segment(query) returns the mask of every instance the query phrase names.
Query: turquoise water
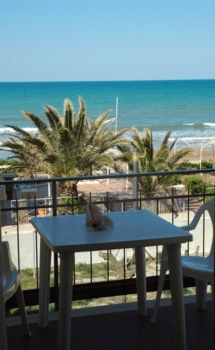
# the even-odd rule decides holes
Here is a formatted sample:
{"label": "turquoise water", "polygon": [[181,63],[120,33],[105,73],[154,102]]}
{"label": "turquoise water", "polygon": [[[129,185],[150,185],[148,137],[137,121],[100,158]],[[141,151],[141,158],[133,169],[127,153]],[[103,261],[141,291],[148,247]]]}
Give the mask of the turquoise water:
{"label": "turquoise water", "polygon": [[[18,126],[30,130],[35,131],[30,122],[25,119],[21,113],[21,110],[28,111],[38,115],[45,120],[44,110],[43,105],[51,105],[58,109],[59,113],[63,114],[63,100],[68,97],[73,103],[77,114],[79,108],[78,101],[78,96],[82,96],[86,104],[88,117],[94,119],[100,115],[104,111],[111,109],[110,118],[115,117],[116,113],[116,98],[118,98],[118,108],[117,129],[130,126],[135,126],[141,131],[146,127],[152,128],[155,139],[160,140],[167,130],[172,130],[172,137],[211,137],[215,136],[215,80],[182,80],[178,81],[132,81],[86,82],[52,82],[30,83],[0,83],[0,142],[7,137],[5,133],[9,130],[5,127],[6,124]],[[117,126],[113,123],[114,128]]]}

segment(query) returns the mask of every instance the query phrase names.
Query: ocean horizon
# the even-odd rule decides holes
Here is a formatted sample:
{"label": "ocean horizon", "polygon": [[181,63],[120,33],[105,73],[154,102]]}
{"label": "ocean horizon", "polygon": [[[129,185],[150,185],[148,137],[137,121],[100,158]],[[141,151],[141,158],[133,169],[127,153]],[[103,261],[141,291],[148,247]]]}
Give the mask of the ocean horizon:
{"label": "ocean horizon", "polygon": [[[66,98],[71,99],[77,115],[79,108],[78,98],[80,96],[84,99],[87,110],[87,116],[93,120],[105,111],[110,110],[109,119],[115,118],[117,113],[117,119],[112,124],[113,128],[119,130],[123,128],[135,126],[142,132],[144,128],[151,128],[155,140],[155,144],[159,144],[159,142],[168,130],[172,130],[171,138],[179,137],[181,139],[190,138],[194,139],[198,142],[203,139],[211,143],[211,138],[215,137],[215,79],[197,80],[151,80],[121,81],[51,82],[0,82],[0,143],[7,138],[7,135],[11,130],[4,125],[15,125],[31,132],[37,131],[29,121],[22,115],[21,110],[26,111],[36,114],[45,121],[44,105],[51,105],[57,109],[62,116],[63,112],[63,103]],[[5,158],[9,156],[8,152],[1,152],[0,158]],[[186,146],[186,141],[181,141],[177,146]],[[118,109],[115,102],[118,101]]]}

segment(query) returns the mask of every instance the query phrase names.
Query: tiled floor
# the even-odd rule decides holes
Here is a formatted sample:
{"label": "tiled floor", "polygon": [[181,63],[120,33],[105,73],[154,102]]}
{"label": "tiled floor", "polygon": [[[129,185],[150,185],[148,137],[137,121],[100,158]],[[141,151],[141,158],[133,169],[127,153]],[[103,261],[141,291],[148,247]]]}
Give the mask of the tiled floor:
{"label": "tiled floor", "polygon": [[[160,307],[157,324],[150,323],[150,319],[152,315],[152,308],[148,309],[148,315],[145,317],[139,317],[136,310],[135,310],[97,314],[79,317],[73,317],[71,324],[71,349],[76,350],[133,350],[146,349],[151,350],[155,349],[164,350],[171,350],[175,349],[173,324],[172,320],[171,305],[164,307]],[[207,310],[195,310],[195,303],[185,305],[187,343],[187,350],[198,350],[203,349],[210,350],[214,350],[214,328],[212,306],[212,302],[207,302]],[[30,324],[32,334],[32,338],[27,338],[22,335],[21,326],[11,326],[7,328],[8,336],[8,350],[53,350],[58,349],[58,321],[50,321],[47,329],[38,329],[38,323]]]}

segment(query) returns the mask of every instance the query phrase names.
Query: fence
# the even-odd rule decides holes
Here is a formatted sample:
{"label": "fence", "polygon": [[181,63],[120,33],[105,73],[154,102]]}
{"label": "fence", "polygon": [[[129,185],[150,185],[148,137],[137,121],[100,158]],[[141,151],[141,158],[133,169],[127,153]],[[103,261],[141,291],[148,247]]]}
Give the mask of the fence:
{"label": "fence", "polygon": [[[71,215],[85,212],[86,201],[94,200],[103,212],[121,210],[140,210],[147,209],[163,217],[177,226],[185,225],[191,221],[198,207],[209,195],[205,193],[191,195],[182,188],[171,187],[165,191],[159,191],[155,193],[145,194],[138,190],[134,194],[134,180],[141,176],[151,176],[152,173],[141,174],[137,173],[122,175],[105,175],[85,177],[85,185],[91,183],[92,192],[82,190],[82,186],[78,185],[80,192],[76,195],[59,197],[59,184],[65,182],[83,181],[83,177],[44,179],[38,179],[11,181],[1,182],[5,185],[9,184],[18,187],[24,183],[37,189],[37,197],[35,194],[25,198],[20,198],[20,193],[16,190],[16,197],[8,201],[11,207],[2,208],[2,238],[10,242],[13,260],[19,270],[26,268],[32,269],[36,288],[24,290],[26,305],[38,305],[39,272],[39,242],[37,234],[33,231],[30,221],[31,217],[40,215],[39,208],[45,209],[45,215]],[[135,259],[132,249],[116,251],[80,253],[75,255],[74,300],[88,299],[114,295],[136,293],[135,274]],[[207,252],[213,232],[207,217],[205,215],[195,235],[194,243],[187,244],[182,246],[182,254],[200,254],[204,256]],[[159,269],[158,258],[161,247],[154,247],[146,249],[147,267],[147,291],[156,291]],[[51,262],[54,268],[52,279],[53,283],[51,290],[50,302],[56,302],[57,308],[58,292],[58,258],[55,253]],[[212,170],[193,171],[170,172],[170,175],[174,174],[187,175],[199,173],[208,175]],[[95,184],[102,182],[107,184],[109,191],[95,191]],[[100,263],[103,267],[99,277],[95,274],[95,266]],[[84,279],[80,277],[80,267],[87,268],[87,273]],[[195,282],[191,279],[184,279],[185,286],[193,286]],[[125,186],[124,190],[117,185],[124,180]],[[13,299],[8,305],[9,309],[16,304]],[[111,270],[113,266],[116,271],[117,277],[112,275]],[[169,288],[168,277],[164,288]],[[214,187],[210,196],[215,196]],[[152,269],[149,264],[153,265]],[[207,238],[205,234],[207,230]]]}

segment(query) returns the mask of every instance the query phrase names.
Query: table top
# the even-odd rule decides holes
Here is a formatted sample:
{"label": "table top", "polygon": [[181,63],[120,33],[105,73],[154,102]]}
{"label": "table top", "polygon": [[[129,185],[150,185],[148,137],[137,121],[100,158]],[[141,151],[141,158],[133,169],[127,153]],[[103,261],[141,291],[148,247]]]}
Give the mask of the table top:
{"label": "table top", "polygon": [[96,231],[92,228],[85,225],[86,214],[77,215],[59,216],[32,218],[31,223],[52,251],[57,252],[78,252],[110,249],[129,248],[170,244],[179,243],[184,243],[192,240],[192,235],[147,210],[137,210],[135,211],[116,212],[106,213],[114,222],[114,226],[104,230]]}

